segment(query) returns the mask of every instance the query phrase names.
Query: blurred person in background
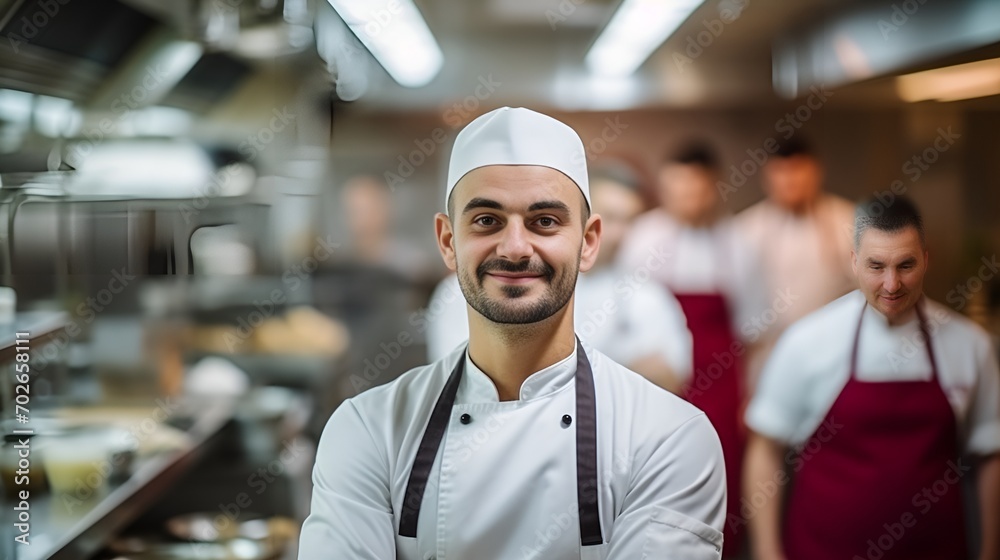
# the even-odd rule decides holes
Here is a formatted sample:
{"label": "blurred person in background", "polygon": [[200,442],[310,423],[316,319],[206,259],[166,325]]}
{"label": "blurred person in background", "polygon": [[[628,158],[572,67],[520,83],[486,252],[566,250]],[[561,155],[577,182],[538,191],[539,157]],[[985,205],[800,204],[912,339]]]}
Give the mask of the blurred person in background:
{"label": "blurred person in background", "polygon": [[395,230],[394,202],[388,187],[382,179],[373,175],[358,175],[347,180],[341,189],[340,204],[348,228],[349,242],[339,255],[342,259],[360,266],[389,270],[409,280],[421,280],[433,272],[433,263],[429,254],[411,240]]}
{"label": "blurred person in background", "polygon": [[[649,281],[649,269],[664,266],[665,254],[654,255],[650,263],[641,263],[642,270],[627,270],[615,265],[620,246],[634,219],[645,209],[638,175],[626,162],[613,162],[592,170],[590,186],[594,211],[602,217],[603,228],[600,251],[593,268],[580,276],[577,283],[575,305],[576,331],[582,340],[667,390],[678,393],[683,379],[690,377],[692,358],[692,343],[683,312],[675,298],[656,283]],[[449,353],[468,339],[467,305],[461,293],[457,277],[452,274],[439,284],[427,309],[436,311],[430,319],[427,335],[429,360],[433,362]]]}
{"label": "blurred person in background", "polygon": [[[621,266],[627,270],[643,265],[651,253],[662,252],[669,255],[665,265],[654,271],[654,279],[669,290],[680,304],[693,338],[693,375],[687,379],[683,395],[707,414],[720,436],[726,460],[729,512],[738,508],[745,433],[741,418],[744,395],[743,363],[753,340],[742,341],[737,335],[748,320],[763,308],[763,288],[754,253],[736,234],[730,220],[724,216],[720,196],[716,188],[717,164],[714,154],[705,146],[692,144],[663,162],[658,172],[658,189],[661,206],[640,217],[623,243],[620,258]],[[742,549],[742,526],[726,524],[724,556],[737,557]]]}
{"label": "blurred person in background", "polygon": [[774,302],[773,322],[759,323],[760,348],[749,364],[749,377],[751,384],[755,383],[768,353],[785,328],[802,317],[855,288],[850,262],[853,227],[853,205],[843,198],[823,191],[823,167],[809,145],[799,137],[793,137],[779,146],[763,167],[763,181],[766,198],[739,213],[735,221],[739,234],[748,240],[762,260],[768,293]]}
{"label": "blurred person in background", "polygon": [[1000,553],[1000,378],[995,351],[987,333],[968,319],[922,295],[929,257],[920,216],[909,201],[899,198],[888,208],[875,198],[858,208],[852,263],[860,287],[792,325],[778,341],[745,417],[752,433],[747,452],[744,502],[755,510],[741,512],[750,523],[756,560],[837,560],[855,558],[951,560],[969,558],[961,489],[974,465],[981,523],[980,560],[998,560]]}

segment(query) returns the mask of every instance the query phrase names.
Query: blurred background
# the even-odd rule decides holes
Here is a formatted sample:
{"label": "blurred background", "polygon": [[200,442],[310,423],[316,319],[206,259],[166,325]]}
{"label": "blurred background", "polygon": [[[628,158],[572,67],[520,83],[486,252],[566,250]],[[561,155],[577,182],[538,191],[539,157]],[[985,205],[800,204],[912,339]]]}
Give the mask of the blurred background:
{"label": "blurred background", "polygon": [[[724,213],[734,214],[765,198],[763,168],[776,143],[803,142],[821,166],[823,189],[854,202],[876,196],[886,204],[903,193],[923,209],[932,259],[925,292],[1000,334],[1000,284],[995,280],[1000,224],[1000,4],[992,0],[799,0],[471,0],[168,0],[0,0],[0,252],[4,434],[29,425],[33,430],[31,547],[13,545],[17,521],[4,518],[0,558],[156,557],[182,541],[189,557],[294,557],[294,532],[307,511],[313,448],[328,416],[342,400],[427,362],[427,327],[441,311],[428,301],[447,272],[437,252],[431,219],[441,209],[449,149],[461,126],[497,106],[525,106],[561,118],[581,134],[590,164],[627,163],[647,204],[656,204],[658,168],[665,158],[695,141],[716,151],[716,185]],[[27,332],[30,343],[30,422],[16,418],[15,332]],[[12,436],[3,449],[4,484],[10,489],[17,460]]]}

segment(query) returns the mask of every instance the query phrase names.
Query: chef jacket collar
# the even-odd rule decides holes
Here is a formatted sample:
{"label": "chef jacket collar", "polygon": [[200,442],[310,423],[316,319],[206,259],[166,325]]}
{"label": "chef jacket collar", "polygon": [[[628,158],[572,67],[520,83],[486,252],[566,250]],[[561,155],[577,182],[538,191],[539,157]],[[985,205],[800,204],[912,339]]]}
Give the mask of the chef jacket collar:
{"label": "chef jacket collar", "polygon": [[[576,372],[577,360],[577,348],[574,344],[572,352],[565,358],[547,367],[532,374],[522,383],[519,394],[519,399],[524,402],[544,397],[571,386]],[[500,401],[497,389],[491,378],[475,365],[471,358],[465,352],[465,373],[462,378],[456,397],[456,404],[471,404],[487,402],[491,403]]]}

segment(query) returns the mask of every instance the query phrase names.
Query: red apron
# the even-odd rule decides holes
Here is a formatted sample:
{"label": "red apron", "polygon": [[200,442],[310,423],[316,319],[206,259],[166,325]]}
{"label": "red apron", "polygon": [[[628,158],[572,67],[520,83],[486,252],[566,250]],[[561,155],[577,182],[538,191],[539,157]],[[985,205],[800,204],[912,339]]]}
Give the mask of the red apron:
{"label": "red apron", "polygon": [[[684,397],[704,412],[715,428],[721,441],[724,456],[728,489],[727,500],[727,512],[739,515],[741,494],[741,471],[745,441],[745,435],[740,416],[742,401],[742,370],[740,358],[733,353],[733,344],[736,339],[732,331],[729,311],[724,296],[717,293],[673,293],[683,309],[693,340],[693,375]],[[725,557],[737,556],[742,548],[743,524],[727,522],[724,531],[724,546],[723,553]]]}
{"label": "red apron", "polygon": [[[929,381],[869,382],[857,380],[856,362],[861,323],[859,319],[851,354],[850,377],[822,423],[837,427],[820,439],[818,430],[806,444],[794,483],[789,499],[784,525],[784,548],[788,560],[851,560],[855,558],[889,560],[955,560],[967,558],[963,515],[962,490],[957,483],[958,431],[953,409],[940,385],[938,370],[924,316],[918,305],[917,312],[933,374]],[[922,494],[926,488],[934,491],[928,496]]]}

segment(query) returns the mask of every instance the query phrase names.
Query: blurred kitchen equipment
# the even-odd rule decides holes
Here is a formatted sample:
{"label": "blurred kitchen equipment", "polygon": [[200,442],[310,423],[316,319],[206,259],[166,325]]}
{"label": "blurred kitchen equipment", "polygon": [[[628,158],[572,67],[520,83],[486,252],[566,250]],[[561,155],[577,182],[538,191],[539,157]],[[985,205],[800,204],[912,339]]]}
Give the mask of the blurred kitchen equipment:
{"label": "blurred kitchen equipment", "polygon": [[[5,497],[9,500],[16,500],[21,489],[33,494],[44,491],[46,487],[46,479],[41,469],[28,469],[27,476],[17,474],[20,457],[16,446],[20,440],[31,440],[34,435],[26,435],[5,434],[0,452],[0,483],[3,487]],[[29,446],[34,443],[29,441]]]}
{"label": "blurred kitchen equipment", "polygon": [[186,375],[185,384],[185,393],[202,396],[238,396],[246,393],[249,387],[249,380],[246,373],[225,358],[215,357],[207,357],[194,364]]}
{"label": "blurred kitchen equipment", "polygon": [[14,289],[9,287],[0,287],[0,323],[12,323],[15,317],[16,299],[16,293]]}
{"label": "blurred kitchen equipment", "polygon": [[268,540],[285,541],[297,537],[296,524],[290,519],[285,517],[257,518],[251,514],[241,514],[247,521],[232,522],[226,517],[224,525],[218,522],[221,515],[217,513],[192,513],[171,518],[166,524],[167,531],[175,537],[184,540],[202,542],[217,542],[240,538],[259,540]]}
{"label": "blurred kitchen equipment", "polygon": [[110,482],[127,477],[136,453],[136,444],[127,430],[110,427],[83,427],[40,437],[38,448],[41,454],[43,466],[53,493],[67,494],[81,500],[85,500],[102,495]]}
{"label": "blurred kitchen equipment", "polygon": [[117,553],[124,555],[113,558],[116,560],[268,560],[276,557],[280,553],[267,543],[241,538],[231,540],[224,543],[165,543],[149,544],[140,550],[124,551],[112,549]]}
{"label": "blurred kitchen equipment", "polygon": [[297,538],[297,525],[292,519],[284,517],[258,518],[237,522],[217,513],[191,513],[169,519],[164,527],[172,537],[188,542],[168,542],[158,537],[129,537],[116,539],[109,544],[109,550],[121,556],[115,560],[203,559],[234,560],[265,560],[278,557],[284,552],[290,542]]}

